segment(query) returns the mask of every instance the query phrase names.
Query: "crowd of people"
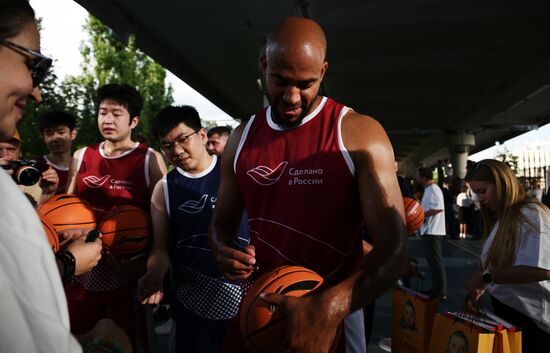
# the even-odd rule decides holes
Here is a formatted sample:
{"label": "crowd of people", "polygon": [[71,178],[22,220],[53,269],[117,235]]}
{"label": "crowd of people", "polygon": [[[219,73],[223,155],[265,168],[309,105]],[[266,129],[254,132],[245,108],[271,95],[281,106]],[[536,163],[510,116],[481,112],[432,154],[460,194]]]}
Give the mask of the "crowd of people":
{"label": "crowd of people", "polygon": [[[151,306],[168,300],[175,327],[173,350],[179,352],[245,352],[239,323],[239,307],[245,291],[258,276],[281,265],[301,265],[318,273],[326,280],[323,289],[303,298],[275,294],[261,295],[264,301],[286,312],[289,329],[280,351],[307,352],[366,352],[367,346],[368,307],[407,271],[409,263],[408,240],[403,207],[403,180],[395,177],[396,168],[392,146],[382,126],[374,119],[318,93],[328,66],[326,59],[327,41],[322,27],[306,18],[285,18],[270,32],[260,61],[269,105],[234,130],[221,126],[206,131],[196,110],[190,106],[167,106],[156,114],[151,128],[161,147],[160,152],[131,137],[140,120],[142,97],[136,88],[120,82],[104,85],[96,91],[97,125],[103,140],[72,153],[72,144],[77,135],[77,119],[66,112],[49,112],[41,116],[37,125],[48,152],[35,160],[44,167],[31,191],[15,183],[13,161],[19,161],[23,139],[15,129],[28,101],[41,102],[40,85],[53,61],[40,53],[40,39],[34,12],[26,0],[0,0],[0,159],[1,229],[0,234],[0,315],[0,352],[151,352]],[[523,326],[525,347],[539,347],[550,334],[550,263],[546,254],[549,249],[550,211],[536,199],[525,194],[509,167],[498,161],[484,160],[471,167],[466,178],[469,186],[455,198],[435,183],[433,169],[419,167],[416,178],[422,188],[421,203],[426,216],[420,232],[434,284],[427,294],[442,301],[447,293],[445,270],[441,254],[441,238],[449,233],[449,203],[458,204],[460,239],[471,233],[468,218],[472,205],[483,216],[485,242],[479,268],[466,285],[473,302],[487,290],[499,315]],[[75,194],[90,204],[98,220],[114,205],[134,205],[150,213],[154,242],[146,255],[122,260],[102,250],[101,239],[85,242],[89,229],[68,229],[59,234],[63,248],[54,256],[33,207],[57,193]]]}

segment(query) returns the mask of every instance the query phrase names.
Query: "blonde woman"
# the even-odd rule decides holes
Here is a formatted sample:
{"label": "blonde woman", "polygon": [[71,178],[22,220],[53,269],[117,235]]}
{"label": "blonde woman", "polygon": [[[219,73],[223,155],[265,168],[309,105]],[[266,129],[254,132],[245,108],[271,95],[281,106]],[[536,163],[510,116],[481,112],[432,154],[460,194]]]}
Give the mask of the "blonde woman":
{"label": "blonde woman", "polygon": [[487,159],[474,164],[467,174],[466,179],[479,201],[484,222],[484,236],[485,242],[481,256],[481,268],[467,281],[466,288],[472,300],[477,300],[486,291],[490,294],[495,314],[523,328],[523,352],[535,352],[546,351],[544,347],[550,339],[550,210],[535,199],[528,196],[507,164],[494,160]]}

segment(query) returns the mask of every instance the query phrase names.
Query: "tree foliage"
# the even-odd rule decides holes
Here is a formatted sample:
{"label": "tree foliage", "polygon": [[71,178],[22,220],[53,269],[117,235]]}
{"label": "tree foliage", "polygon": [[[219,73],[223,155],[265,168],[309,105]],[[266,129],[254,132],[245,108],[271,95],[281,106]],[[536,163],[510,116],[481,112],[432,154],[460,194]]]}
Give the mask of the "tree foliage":
{"label": "tree foliage", "polygon": [[510,152],[506,146],[503,146],[503,148],[497,151],[495,157],[495,159],[508,164],[514,173],[514,174],[518,175],[518,156],[517,156]]}
{"label": "tree foliage", "polygon": [[19,128],[25,141],[23,146],[27,155],[36,155],[44,153],[45,149],[38,138],[25,139],[25,136],[39,136],[35,125],[36,117],[43,112],[54,109],[63,109],[75,114],[78,121],[78,135],[75,148],[80,147],[100,141],[101,137],[97,125],[97,113],[94,100],[97,89],[101,86],[108,83],[123,83],[134,85],[143,97],[144,103],[139,125],[134,131],[134,137],[147,142],[154,142],[150,132],[150,124],[153,117],[159,110],[173,102],[172,95],[173,91],[171,86],[166,87],[165,83],[166,73],[165,69],[135,47],[135,40],[132,36],[124,43],[116,38],[112,31],[96,18],[90,16],[83,28],[89,38],[81,45],[82,63],[82,71],[80,75],[66,77],[61,84],[55,75],[51,74],[41,86],[43,100],[42,104],[26,112],[26,116]]}

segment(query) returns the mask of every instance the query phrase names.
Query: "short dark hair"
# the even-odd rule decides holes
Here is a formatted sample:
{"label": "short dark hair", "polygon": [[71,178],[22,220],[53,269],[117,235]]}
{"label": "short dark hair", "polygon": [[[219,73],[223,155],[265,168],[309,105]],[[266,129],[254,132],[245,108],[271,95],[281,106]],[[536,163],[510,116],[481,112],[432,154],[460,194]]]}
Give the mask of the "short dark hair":
{"label": "short dark hair", "polygon": [[207,137],[211,137],[212,135],[217,134],[221,136],[228,136],[230,135],[232,131],[231,127],[227,126],[217,126],[208,130],[207,135]]}
{"label": "short dark hair", "polygon": [[433,180],[433,168],[430,168],[422,167],[417,169],[419,176],[423,177],[429,180]]}
{"label": "short dark hair", "polygon": [[61,126],[67,126],[70,130],[74,130],[76,126],[76,121],[75,117],[71,114],[65,111],[49,111],[42,114],[38,117],[37,122],[37,126],[40,132],[43,133],[45,129],[55,128]]}
{"label": "short dark hair", "polygon": [[0,0],[0,38],[9,38],[18,35],[23,29],[25,25],[35,22],[35,13],[27,0]]}
{"label": "short dark hair", "polygon": [[96,106],[98,111],[101,103],[105,100],[112,100],[126,108],[130,115],[130,123],[132,118],[139,116],[143,107],[143,101],[142,97],[135,87],[127,84],[118,84],[115,83],[111,84],[107,84],[99,88],[96,95]]}
{"label": "short dark hair", "polygon": [[162,109],[154,118],[152,124],[152,132],[159,139],[167,135],[171,130],[175,128],[181,123],[183,123],[195,131],[202,129],[201,121],[198,112],[194,107],[186,105],[181,106],[169,106]]}

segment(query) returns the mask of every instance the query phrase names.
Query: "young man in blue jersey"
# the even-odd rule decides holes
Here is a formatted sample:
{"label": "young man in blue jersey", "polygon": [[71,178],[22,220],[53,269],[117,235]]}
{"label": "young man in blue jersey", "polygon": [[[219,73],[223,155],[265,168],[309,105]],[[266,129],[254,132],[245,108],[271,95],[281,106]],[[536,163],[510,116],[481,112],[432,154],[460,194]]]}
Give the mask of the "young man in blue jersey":
{"label": "young man in blue jersey", "polygon": [[[237,313],[242,294],[239,284],[228,280],[222,275],[209,247],[208,238],[208,231],[216,202],[220,177],[220,160],[218,156],[209,154],[206,149],[207,131],[202,127],[198,112],[191,106],[169,106],[161,111],[154,120],[152,129],[155,136],[159,138],[164,156],[176,167],[155,185],[151,201],[151,214],[154,234],[153,247],[148,259],[146,274],[139,281],[138,294],[145,304],[155,304],[163,298],[163,279],[169,268],[173,271],[171,286],[173,290],[172,297],[173,314],[176,324],[176,352],[217,352],[226,333],[229,321]],[[247,236],[239,238],[243,246],[247,245]]]}

